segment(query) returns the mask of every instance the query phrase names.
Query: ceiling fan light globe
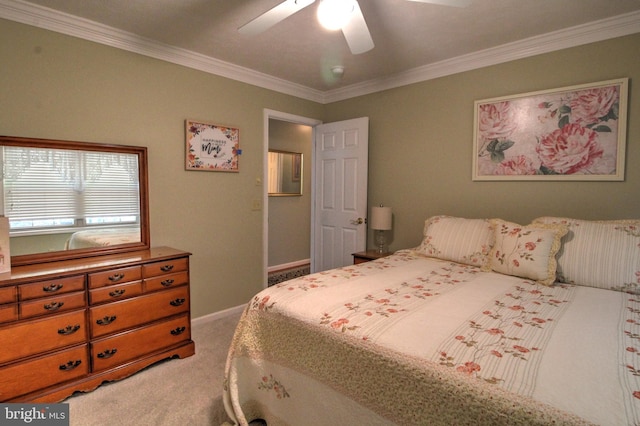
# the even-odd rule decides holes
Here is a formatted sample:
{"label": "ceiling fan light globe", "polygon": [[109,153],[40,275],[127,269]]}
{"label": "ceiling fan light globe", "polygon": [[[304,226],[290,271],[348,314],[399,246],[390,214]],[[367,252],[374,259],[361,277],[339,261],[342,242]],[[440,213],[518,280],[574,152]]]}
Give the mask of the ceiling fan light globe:
{"label": "ceiling fan light globe", "polygon": [[319,5],[317,11],[317,17],[321,25],[328,30],[339,30],[348,22],[354,9],[354,0],[322,0]]}

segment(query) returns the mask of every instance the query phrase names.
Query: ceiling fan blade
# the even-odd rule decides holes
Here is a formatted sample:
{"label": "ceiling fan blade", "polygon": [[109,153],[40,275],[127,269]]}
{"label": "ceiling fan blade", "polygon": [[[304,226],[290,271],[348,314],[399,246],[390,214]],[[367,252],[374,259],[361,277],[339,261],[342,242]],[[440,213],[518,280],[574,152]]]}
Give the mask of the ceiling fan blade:
{"label": "ceiling fan blade", "polygon": [[416,2],[436,4],[440,5],[458,7],[465,7],[469,5],[470,5],[472,0],[407,0]]}
{"label": "ceiling fan blade", "polygon": [[239,28],[238,31],[243,34],[250,35],[256,35],[265,31],[271,27],[313,3],[316,0],[286,0]]}
{"label": "ceiling fan blade", "polygon": [[351,17],[345,26],[343,26],[342,31],[352,54],[359,54],[370,50],[375,46],[361,10],[357,1],[354,1],[354,9]]}

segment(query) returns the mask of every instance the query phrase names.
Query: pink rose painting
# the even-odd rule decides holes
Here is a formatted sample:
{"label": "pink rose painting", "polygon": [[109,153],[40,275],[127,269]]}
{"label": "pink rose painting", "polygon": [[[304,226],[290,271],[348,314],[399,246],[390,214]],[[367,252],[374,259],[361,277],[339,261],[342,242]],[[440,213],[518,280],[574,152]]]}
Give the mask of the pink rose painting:
{"label": "pink rose painting", "polygon": [[626,143],[626,109],[628,86],[628,78],[607,82],[532,93],[524,95],[476,102],[475,150],[473,180],[624,180],[624,147]]}
{"label": "pink rose painting", "polygon": [[479,127],[482,133],[488,140],[508,138],[517,128],[517,118],[515,115],[515,110],[510,102],[495,102],[497,103],[484,105],[479,111],[478,122]]}
{"label": "pink rose painting", "polygon": [[570,174],[579,173],[583,170],[587,169],[603,156],[603,149],[599,142],[598,133],[586,127],[571,123],[543,137],[536,146],[536,151],[541,161],[543,167],[547,168],[551,173],[566,174]]}

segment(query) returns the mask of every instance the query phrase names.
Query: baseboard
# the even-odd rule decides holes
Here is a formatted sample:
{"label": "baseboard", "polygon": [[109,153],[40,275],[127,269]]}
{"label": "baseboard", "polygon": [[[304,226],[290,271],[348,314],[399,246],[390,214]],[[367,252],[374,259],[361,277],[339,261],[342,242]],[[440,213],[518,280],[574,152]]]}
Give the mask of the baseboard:
{"label": "baseboard", "polygon": [[278,265],[277,270],[275,266],[273,270],[268,272],[268,287],[294,278],[310,274],[310,264],[308,260],[293,263],[285,265]]}
{"label": "baseboard", "polygon": [[277,265],[269,266],[266,271],[270,274],[276,272],[280,272],[286,270],[300,267],[310,265],[310,259],[304,259],[296,261]]}
{"label": "baseboard", "polygon": [[[271,285],[297,277],[309,274],[310,264],[309,259],[283,264],[272,267],[269,268],[268,277],[268,284]],[[246,306],[246,304],[241,305],[216,312],[192,319],[192,325],[196,325],[213,321],[229,316],[239,314],[243,311]]]}
{"label": "baseboard", "polygon": [[230,308],[220,311],[205,315],[200,317],[194,318],[191,321],[192,325],[196,325],[213,321],[218,320],[224,318],[228,316],[239,314],[243,311],[247,304],[243,304],[238,306]]}

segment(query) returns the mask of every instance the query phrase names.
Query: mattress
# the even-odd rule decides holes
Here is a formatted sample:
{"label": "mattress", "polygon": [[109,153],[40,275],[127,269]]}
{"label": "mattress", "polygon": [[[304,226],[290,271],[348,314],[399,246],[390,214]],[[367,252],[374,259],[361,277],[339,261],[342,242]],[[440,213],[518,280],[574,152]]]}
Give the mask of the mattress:
{"label": "mattress", "polygon": [[97,229],[80,231],[73,233],[67,242],[66,249],[76,249],[109,246],[123,244],[141,242],[140,227],[134,228],[113,228]]}
{"label": "mattress", "polygon": [[270,425],[329,424],[589,424],[612,425],[636,424],[640,422],[640,371],[636,370],[640,332],[640,297],[621,292],[569,284],[544,285],[532,280],[484,270],[474,266],[428,257],[411,250],[403,250],[383,259],[300,277],[263,290],[249,302],[240,321],[227,360],[224,401],[229,416],[240,425],[261,417]]}

